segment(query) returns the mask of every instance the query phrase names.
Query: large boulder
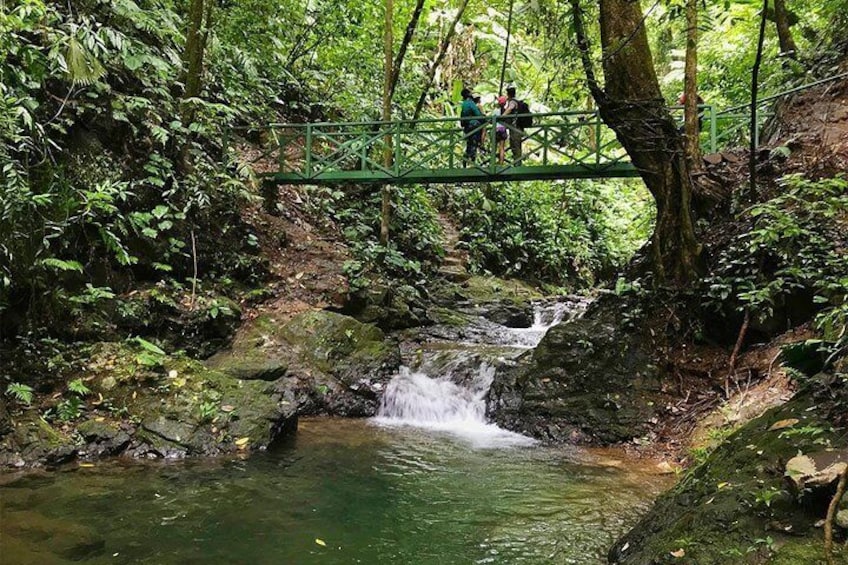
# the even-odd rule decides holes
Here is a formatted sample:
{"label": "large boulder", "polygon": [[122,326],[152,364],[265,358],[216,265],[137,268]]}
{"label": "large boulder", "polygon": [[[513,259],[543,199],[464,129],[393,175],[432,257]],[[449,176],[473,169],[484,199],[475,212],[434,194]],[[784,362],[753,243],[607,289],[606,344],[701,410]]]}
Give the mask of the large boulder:
{"label": "large boulder", "polygon": [[636,329],[626,327],[621,323],[620,304],[612,297],[598,301],[580,318],[551,328],[535,350],[523,356],[515,366],[498,372],[489,395],[487,412],[501,426],[546,440],[609,443],[625,441],[648,432],[666,398],[658,369],[653,363],[651,355],[653,348],[649,338]]}
{"label": "large boulder", "polygon": [[299,315],[282,324],[267,316],[260,316],[240,331],[230,348],[218,353],[205,363],[208,367],[242,379],[271,381],[276,392],[291,396],[301,414],[327,414],[345,416],[369,416],[376,413],[378,396],[400,365],[400,352],[396,343],[387,339],[383,331],[371,324],[362,323],[351,317],[327,311],[311,311]]}
{"label": "large boulder", "polygon": [[[742,563],[811,564],[823,562],[823,536],[820,527],[836,488],[836,474],[830,471],[848,462],[848,442],[846,432],[848,405],[848,383],[842,379],[820,375],[789,402],[746,424],[724,442],[700,465],[689,472],[676,488],[660,497],[648,514],[610,550],[609,561],[614,564],[638,565],[684,563],[735,565]],[[843,548],[836,563],[848,563],[848,555]],[[837,539],[844,539],[848,532],[837,530]]]}

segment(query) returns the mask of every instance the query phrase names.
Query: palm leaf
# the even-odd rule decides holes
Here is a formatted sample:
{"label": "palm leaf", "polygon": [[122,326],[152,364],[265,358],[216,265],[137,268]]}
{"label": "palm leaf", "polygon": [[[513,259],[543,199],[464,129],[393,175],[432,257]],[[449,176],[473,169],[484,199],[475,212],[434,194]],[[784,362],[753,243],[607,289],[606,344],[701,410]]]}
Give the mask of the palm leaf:
{"label": "palm leaf", "polygon": [[66,55],[67,73],[69,78],[74,84],[86,86],[92,84],[105,75],[106,71],[102,64],[74,38],[70,38]]}

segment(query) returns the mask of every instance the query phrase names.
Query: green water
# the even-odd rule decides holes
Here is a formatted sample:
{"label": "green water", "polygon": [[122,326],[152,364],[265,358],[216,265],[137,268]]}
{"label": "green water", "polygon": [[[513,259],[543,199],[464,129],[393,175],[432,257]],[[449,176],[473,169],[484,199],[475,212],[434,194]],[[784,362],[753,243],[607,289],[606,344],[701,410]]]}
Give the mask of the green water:
{"label": "green water", "polygon": [[535,446],[476,448],[459,438],[406,428],[382,428],[364,421],[338,420],[305,420],[295,438],[272,451],[242,460],[145,464],[105,464],[53,473],[4,478],[0,527],[0,563],[50,563],[73,557],[88,563],[437,564],[480,563],[602,563],[610,543],[633,523],[657,494],[669,486],[669,481],[625,461],[601,462],[584,452]]}

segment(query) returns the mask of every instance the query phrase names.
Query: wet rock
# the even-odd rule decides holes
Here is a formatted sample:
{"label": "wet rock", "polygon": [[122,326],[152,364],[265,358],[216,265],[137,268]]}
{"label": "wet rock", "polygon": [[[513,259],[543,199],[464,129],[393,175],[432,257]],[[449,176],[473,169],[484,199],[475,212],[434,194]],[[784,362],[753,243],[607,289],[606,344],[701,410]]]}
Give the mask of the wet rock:
{"label": "wet rock", "polygon": [[400,365],[399,348],[377,326],[363,323],[351,317],[327,311],[313,311],[300,314],[283,325],[266,316],[258,318],[242,331],[228,350],[221,352],[208,360],[207,366],[235,376],[252,379],[274,379],[270,385],[279,397],[283,398],[302,414],[328,414],[346,416],[370,416],[376,412],[379,393]]}
{"label": "wet rock", "polygon": [[33,410],[20,415],[13,432],[5,439],[4,446],[9,453],[8,462],[13,466],[17,466],[17,456],[29,463],[51,466],[60,465],[71,461],[77,456],[78,448],[73,439],[67,434],[53,427]]}
{"label": "wet rock", "polygon": [[197,426],[188,423],[166,418],[160,415],[149,419],[142,423],[142,428],[147,431],[163,439],[168,443],[188,447],[191,443],[191,439]]}
{"label": "wet rock", "polygon": [[82,423],[77,426],[77,431],[88,444],[85,449],[86,455],[92,456],[115,455],[120,453],[129,446],[131,438],[119,425],[103,421],[93,420],[89,420]]}
{"label": "wet rock", "polygon": [[517,366],[498,372],[489,395],[488,412],[497,423],[510,429],[551,441],[566,442],[576,439],[597,443],[615,443],[641,436],[648,432],[664,398],[659,372],[652,362],[650,341],[638,331],[621,327],[616,297],[597,301],[583,317],[551,328],[536,349],[521,358]]}
{"label": "wet rock", "polygon": [[484,311],[483,316],[487,319],[495,323],[511,328],[530,328],[533,324],[533,314],[529,305],[524,306],[520,306],[508,304],[498,304]]}

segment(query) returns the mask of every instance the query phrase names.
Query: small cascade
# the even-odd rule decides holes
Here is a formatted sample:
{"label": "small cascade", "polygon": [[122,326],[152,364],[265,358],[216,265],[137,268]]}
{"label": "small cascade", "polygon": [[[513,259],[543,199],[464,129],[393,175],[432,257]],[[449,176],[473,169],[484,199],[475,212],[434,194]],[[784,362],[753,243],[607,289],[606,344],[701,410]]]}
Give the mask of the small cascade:
{"label": "small cascade", "polygon": [[480,366],[476,378],[463,385],[452,382],[450,375],[433,378],[421,372],[415,372],[404,366],[400,372],[387,386],[375,422],[390,426],[407,426],[448,433],[465,439],[479,447],[489,447],[532,444],[536,442],[530,438],[504,430],[486,421],[485,412],[485,397],[494,377],[495,368],[484,364]]}
{"label": "small cascade", "polygon": [[574,308],[569,309],[569,302],[535,305],[533,326],[526,328],[510,328],[481,324],[484,329],[479,343],[464,344],[454,349],[437,348],[424,351],[414,364],[416,369],[404,366],[386,387],[375,422],[387,426],[407,426],[448,433],[470,441],[474,446],[493,447],[533,444],[533,439],[500,428],[486,420],[486,396],[495,376],[495,359],[490,362],[475,354],[474,349],[496,343],[508,350],[506,357],[514,357],[537,345],[549,328],[563,320]]}
{"label": "small cascade", "polygon": [[514,337],[514,341],[513,345],[517,347],[530,348],[536,347],[549,329],[563,321],[573,310],[573,305],[565,302],[553,302],[555,303],[542,305],[538,304],[534,306],[534,320],[532,325],[528,328],[511,328],[510,332]]}

